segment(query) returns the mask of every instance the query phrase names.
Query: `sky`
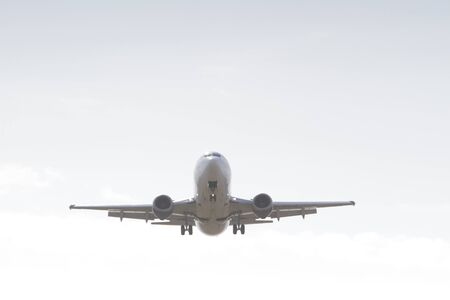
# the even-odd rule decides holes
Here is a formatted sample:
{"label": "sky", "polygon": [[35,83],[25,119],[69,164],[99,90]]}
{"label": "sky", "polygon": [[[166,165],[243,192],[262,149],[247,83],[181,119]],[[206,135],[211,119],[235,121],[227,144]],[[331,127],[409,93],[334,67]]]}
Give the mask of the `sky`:
{"label": "sky", "polygon": [[[450,29],[450,2],[444,1],[120,1],[0,1],[0,283],[6,299],[44,298],[48,299],[174,297],[256,298],[299,297],[311,299],[449,298],[450,262]],[[159,227],[132,220],[117,221],[100,212],[68,211],[69,204],[108,204],[151,203],[158,194],[166,194],[179,201],[193,196],[193,169],[199,156],[210,149],[225,154],[232,168],[232,195],[249,199],[264,191],[276,201],[355,201],[357,206],[324,209],[306,219],[290,218],[271,224],[247,226],[245,236],[233,236],[230,230],[217,237],[207,237],[194,229],[194,236],[180,237],[178,227]]]}

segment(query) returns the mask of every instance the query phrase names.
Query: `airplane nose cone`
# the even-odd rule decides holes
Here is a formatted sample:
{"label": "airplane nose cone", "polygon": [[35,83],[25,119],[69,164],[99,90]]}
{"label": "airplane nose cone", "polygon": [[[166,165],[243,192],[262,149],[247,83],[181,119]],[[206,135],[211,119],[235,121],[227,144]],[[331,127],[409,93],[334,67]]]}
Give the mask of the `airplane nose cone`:
{"label": "airplane nose cone", "polygon": [[211,172],[216,172],[220,171],[220,159],[214,158],[209,160],[207,166],[207,170]]}
{"label": "airplane nose cone", "polygon": [[214,181],[218,178],[223,177],[229,179],[230,175],[230,171],[229,166],[226,160],[223,156],[215,155],[209,155],[209,154],[201,157],[198,162],[196,168],[195,175],[194,175],[196,182],[202,178],[207,177],[209,181]]}

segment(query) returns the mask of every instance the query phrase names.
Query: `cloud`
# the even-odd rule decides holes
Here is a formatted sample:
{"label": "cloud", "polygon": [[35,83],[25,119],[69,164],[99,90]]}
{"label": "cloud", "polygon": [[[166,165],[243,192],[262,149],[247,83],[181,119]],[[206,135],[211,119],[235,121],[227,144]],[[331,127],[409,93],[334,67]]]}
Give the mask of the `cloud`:
{"label": "cloud", "polygon": [[[135,298],[144,296],[154,298],[195,298],[214,294],[215,299],[244,298],[272,299],[276,298],[339,299],[422,299],[427,295],[433,299],[448,299],[450,293],[447,286],[450,275],[450,241],[442,238],[428,238],[409,236],[388,236],[377,233],[364,233],[355,235],[339,234],[318,234],[311,232],[302,232],[291,234],[276,231],[272,226],[249,226],[247,234],[234,236],[229,231],[218,237],[207,237],[196,231],[193,236],[180,236],[177,227],[163,226],[159,227],[132,220],[122,222],[107,218],[103,212],[89,214],[73,210],[63,217],[45,217],[28,214],[0,213],[0,241],[0,281],[4,283],[1,293],[8,299],[23,299],[32,297],[51,299],[60,299],[62,294],[67,299],[94,299],[98,297],[112,299]],[[21,288],[26,283],[27,289]]]}
{"label": "cloud", "polygon": [[62,179],[62,175],[55,170],[50,168],[45,168],[41,170],[37,170],[31,167],[21,165],[11,164],[0,166],[0,193],[2,194],[9,193],[10,191],[33,188],[46,188],[50,187],[53,183]]}
{"label": "cloud", "polygon": [[101,100],[97,98],[78,96],[74,96],[72,97],[68,97],[60,98],[59,101],[64,107],[66,109],[71,112],[75,111],[84,112],[92,112],[97,111],[103,109],[105,105],[104,101]]}
{"label": "cloud", "polygon": [[112,188],[107,187],[105,188],[104,188],[99,192],[101,193],[101,197],[105,199],[110,201],[128,203],[133,202],[133,198],[129,195],[121,193],[116,192],[111,189]]}

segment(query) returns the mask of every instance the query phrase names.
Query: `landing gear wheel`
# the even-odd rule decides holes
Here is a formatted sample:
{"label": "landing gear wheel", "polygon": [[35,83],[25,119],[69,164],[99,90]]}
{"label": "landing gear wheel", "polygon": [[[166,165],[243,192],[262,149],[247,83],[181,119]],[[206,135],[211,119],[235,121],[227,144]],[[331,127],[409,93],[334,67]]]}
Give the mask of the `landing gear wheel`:
{"label": "landing gear wheel", "polygon": [[186,227],[182,225],[181,228],[181,235],[185,235],[186,228],[184,228]]}
{"label": "landing gear wheel", "polygon": [[191,225],[189,225],[188,228],[189,235],[192,235],[193,233],[193,226]]}
{"label": "landing gear wheel", "polygon": [[240,226],[240,231],[242,235],[245,234],[245,225],[243,224],[241,225]]}
{"label": "landing gear wheel", "polygon": [[233,227],[233,234],[235,235],[237,233],[238,229],[236,224],[234,224]]}

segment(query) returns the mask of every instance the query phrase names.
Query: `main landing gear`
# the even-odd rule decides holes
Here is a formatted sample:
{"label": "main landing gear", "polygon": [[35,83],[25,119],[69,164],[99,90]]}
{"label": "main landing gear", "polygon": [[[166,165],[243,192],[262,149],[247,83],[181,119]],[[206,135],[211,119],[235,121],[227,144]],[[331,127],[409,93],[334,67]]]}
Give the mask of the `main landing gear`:
{"label": "main landing gear", "polygon": [[193,233],[193,226],[191,225],[181,225],[181,235],[185,235],[186,230],[189,234],[190,235],[194,234]]}
{"label": "main landing gear", "polygon": [[234,224],[233,227],[233,234],[237,234],[237,233],[239,230],[241,234],[245,234],[245,225],[243,224],[238,225]]}

